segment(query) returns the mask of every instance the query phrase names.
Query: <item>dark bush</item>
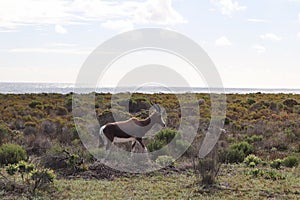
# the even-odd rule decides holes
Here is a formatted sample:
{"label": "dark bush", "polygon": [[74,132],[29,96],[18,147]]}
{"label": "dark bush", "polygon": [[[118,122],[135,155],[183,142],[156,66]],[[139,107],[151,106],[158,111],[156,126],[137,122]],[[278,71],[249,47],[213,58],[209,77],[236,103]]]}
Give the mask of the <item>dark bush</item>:
{"label": "dark bush", "polygon": [[236,149],[243,151],[244,154],[245,152],[245,155],[248,155],[254,152],[253,146],[247,142],[243,141],[242,142],[234,144],[229,148]]}
{"label": "dark bush", "polygon": [[246,136],[244,140],[249,143],[252,143],[260,141],[264,138],[263,135],[251,135],[253,136],[248,137],[250,136]]}
{"label": "dark bush", "polygon": [[283,101],[283,104],[289,107],[292,107],[299,104],[295,99],[287,99]]}
{"label": "dark bush", "polygon": [[281,169],[280,168],[282,164],[282,160],[280,159],[275,159],[277,160],[273,160],[270,164],[270,167],[277,169]]}
{"label": "dark bush", "polygon": [[239,163],[243,161],[245,157],[245,155],[243,151],[236,149],[229,149],[227,152],[226,157],[226,161],[230,163]]}
{"label": "dark bush", "polygon": [[67,108],[60,106],[58,108],[57,106],[56,113],[56,114],[60,116],[67,115],[68,113],[68,112]]}
{"label": "dark bush", "polygon": [[32,101],[32,102],[28,104],[30,108],[34,108],[38,105],[42,105],[42,103],[37,101]]}
{"label": "dark bush", "polygon": [[0,145],[7,141],[9,137],[10,133],[10,130],[7,126],[3,125],[0,124]]}
{"label": "dark bush", "polygon": [[[251,145],[247,142],[243,141],[244,142],[236,143],[232,144],[229,148],[225,154],[226,158],[226,162],[233,163],[238,163],[243,162],[246,156],[254,152],[253,146]],[[220,158],[223,160],[224,160],[224,158]]]}
{"label": "dark bush", "polygon": [[3,144],[0,148],[0,165],[14,164],[17,163],[22,160],[26,160],[27,159],[27,155],[25,150],[20,146],[16,144]]}
{"label": "dark bush", "polygon": [[172,141],[172,140],[176,135],[178,132],[176,130],[168,129],[164,129],[160,131],[159,131],[155,136],[153,141],[148,144],[147,147],[151,153],[152,152],[160,149]]}
{"label": "dark bush", "polygon": [[287,167],[297,167],[299,164],[299,158],[298,158],[295,156],[289,156],[285,158],[284,158],[282,162],[283,165]]}
{"label": "dark bush", "polygon": [[252,99],[247,99],[247,104],[251,105],[255,103],[256,103],[256,101]]}

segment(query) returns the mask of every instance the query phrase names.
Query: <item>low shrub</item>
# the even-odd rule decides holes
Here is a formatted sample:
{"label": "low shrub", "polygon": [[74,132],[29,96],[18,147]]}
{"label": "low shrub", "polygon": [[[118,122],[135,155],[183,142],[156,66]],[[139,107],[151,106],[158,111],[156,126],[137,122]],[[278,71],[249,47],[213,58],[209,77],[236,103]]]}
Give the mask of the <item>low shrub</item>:
{"label": "low shrub", "polygon": [[231,149],[236,149],[241,151],[246,155],[248,155],[254,152],[254,150],[253,145],[252,145],[245,141],[243,141],[239,143],[236,143],[230,146]]}
{"label": "low shrub", "polygon": [[150,152],[156,151],[162,148],[170,142],[171,142],[173,138],[177,135],[178,132],[176,130],[168,129],[164,129],[160,131],[155,135],[153,142],[152,140],[147,146]]}
{"label": "low shrub", "polygon": [[281,180],[285,179],[285,176],[283,175],[279,172],[277,172],[273,170],[268,170],[263,173],[263,177],[266,179],[270,179],[275,181],[276,180]]}
{"label": "low shrub", "polygon": [[250,136],[246,136],[244,140],[245,141],[249,143],[252,143],[260,141],[263,139],[263,135],[251,135],[253,136],[248,137]]}
{"label": "low shrub", "polygon": [[297,167],[299,164],[299,159],[295,156],[289,156],[285,158],[282,160],[282,165],[286,167],[291,167],[289,168],[293,167]]}
{"label": "low shrub", "polygon": [[277,169],[281,169],[280,168],[282,164],[282,160],[280,159],[275,159],[277,160],[273,160],[270,164],[270,167]]}
{"label": "low shrub", "polygon": [[221,160],[225,160],[225,162],[234,163],[238,163],[243,162],[246,156],[254,152],[253,146],[247,142],[246,141],[242,141],[244,142],[236,143],[232,144],[226,151],[223,155],[224,157],[224,154],[226,158],[221,158]]}
{"label": "low shrub", "polygon": [[[248,155],[244,160],[244,162],[247,166],[251,167],[253,167],[253,165],[256,166],[262,162],[262,160],[258,157],[253,154]],[[250,165],[251,163],[251,166]]]}
{"label": "low shrub", "polygon": [[5,125],[0,124],[0,144],[2,144],[8,140],[11,130]]}
{"label": "low shrub", "polygon": [[34,164],[30,164],[26,162],[22,161],[18,162],[20,163],[14,164],[9,164],[5,169],[5,170],[7,174],[0,174],[5,178],[0,180],[3,182],[1,182],[4,187],[5,188],[3,188],[5,192],[18,191],[18,193],[28,193],[32,195],[34,195],[39,191],[43,191],[43,192],[47,191],[52,187],[50,187],[56,177],[53,171],[48,169],[42,168],[37,168]]}
{"label": "low shrub", "polygon": [[260,169],[256,168],[251,170],[250,171],[246,173],[256,178],[259,177],[263,177],[265,179],[270,179],[274,181],[277,180],[282,180],[286,178],[284,175],[279,172],[277,172],[273,170],[265,170],[267,171]]}
{"label": "low shrub", "polygon": [[0,148],[0,165],[14,164],[17,163],[22,160],[26,160],[27,158],[27,154],[25,150],[20,146],[16,144],[12,144],[8,143],[9,144],[3,144]]}
{"label": "low shrub", "polygon": [[33,101],[28,104],[30,108],[34,108],[38,105],[42,105],[42,103],[38,101]]}
{"label": "low shrub", "polygon": [[163,167],[173,165],[175,161],[175,159],[173,157],[164,155],[162,156],[158,156],[158,157],[155,162],[159,165]]}
{"label": "low shrub", "polygon": [[64,107],[60,106],[58,106],[56,110],[56,114],[59,116],[67,115],[68,113],[68,109]]}
{"label": "low shrub", "polygon": [[229,148],[231,149],[227,150],[226,155],[225,153],[226,159],[225,157],[225,162],[234,163],[239,163],[243,161],[245,157],[245,155],[243,151],[236,149]]}

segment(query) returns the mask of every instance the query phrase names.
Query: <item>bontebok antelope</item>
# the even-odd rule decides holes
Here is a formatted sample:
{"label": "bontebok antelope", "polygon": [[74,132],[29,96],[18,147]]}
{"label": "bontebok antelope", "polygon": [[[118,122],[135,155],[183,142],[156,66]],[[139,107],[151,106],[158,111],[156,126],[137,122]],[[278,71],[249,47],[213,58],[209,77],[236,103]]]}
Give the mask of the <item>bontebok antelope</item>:
{"label": "bontebok antelope", "polygon": [[109,150],[111,143],[125,142],[132,141],[131,151],[138,141],[146,153],[147,149],[142,140],[146,133],[151,129],[154,124],[159,124],[165,128],[165,123],[162,117],[162,112],[161,108],[158,104],[154,104],[155,111],[147,119],[140,120],[136,118],[131,118],[125,121],[114,122],[112,123],[108,123],[101,127],[99,133],[99,147],[105,145],[107,150]]}

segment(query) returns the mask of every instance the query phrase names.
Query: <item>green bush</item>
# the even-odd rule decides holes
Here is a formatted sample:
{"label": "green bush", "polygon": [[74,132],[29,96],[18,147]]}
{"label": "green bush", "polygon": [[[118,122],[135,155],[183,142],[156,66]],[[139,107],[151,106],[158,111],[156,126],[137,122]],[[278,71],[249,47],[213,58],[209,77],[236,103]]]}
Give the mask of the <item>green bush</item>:
{"label": "green bush", "polygon": [[255,162],[250,162],[248,166],[252,168],[254,168],[256,166]]}
{"label": "green bush", "polygon": [[263,135],[252,135],[251,137],[247,136],[245,137],[244,141],[245,141],[249,143],[253,143],[259,141],[261,141],[263,139]]}
{"label": "green bush", "polygon": [[247,102],[246,103],[250,105],[254,104],[255,102],[256,104],[256,101],[252,99],[247,99]]}
{"label": "green bush", "polygon": [[287,167],[291,167],[289,168],[293,167],[297,167],[299,164],[299,159],[295,156],[289,156],[287,157],[282,160],[282,165],[286,166]]}
{"label": "green bush", "polygon": [[262,175],[263,174],[262,170],[261,170],[257,168],[251,170],[247,173],[253,177],[257,177]]}
{"label": "green bush", "polygon": [[68,112],[67,108],[60,106],[58,106],[56,110],[56,114],[59,116],[67,115],[68,113]]}
{"label": "green bush", "polygon": [[34,108],[38,105],[42,105],[42,103],[37,101],[33,101],[28,104],[30,108]]}
{"label": "green bush", "polygon": [[252,145],[245,141],[243,141],[239,143],[236,143],[230,146],[231,149],[236,149],[242,151],[246,156],[254,152],[254,150],[253,145]]}
{"label": "green bush", "polygon": [[280,173],[273,170],[265,170],[267,171],[260,169],[257,168],[253,169],[248,172],[247,173],[253,177],[263,177],[265,179],[270,179],[275,181],[276,180],[280,180],[285,179],[285,176]]}
{"label": "green bush", "polygon": [[243,151],[237,149],[233,149],[231,148],[227,151],[226,156],[226,161],[230,163],[239,163],[243,161],[245,157],[245,155]]}
{"label": "green bush", "polygon": [[277,169],[281,169],[280,168],[282,164],[282,160],[280,159],[275,159],[277,160],[273,160],[270,164],[270,167]]}
{"label": "green bush", "polygon": [[251,146],[248,142],[242,141],[244,142],[236,143],[232,144],[226,152],[225,154],[226,158],[225,160],[230,163],[238,163],[243,162],[246,156],[254,152],[253,148],[252,144]]}
{"label": "green bush", "polygon": [[8,140],[11,130],[5,125],[0,124],[0,144],[2,144]]}
{"label": "green bush", "polygon": [[155,135],[153,142],[152,140],[147,146],[150,152],[156,151],[162,148],[166,145],[171,142],[173,138],[177,135],[178,132],[176,130],[168,129],[164,129],[160,131]]}
{"label": "green bush", "polygon": [[147,147],[150,152],[152,152],[160,149],[164,147],[165,144],[161,141],[159,140],[154,140],[148,144]]}
{"label": "green bush", "polygon": [[21,191],[24,192],[28,192],[31,194],[36,194],[37,191],[50,191],[50,184],[54,182],[55,176],[54,172],[52,170],[41,168],[36,168],[34,164],[30,164],[26,162],[22,161],[21,161],[17,164],[10,164],[6,167],[6,171],[9,176],[3,175],[4,174],[1,175],[5,178],[4,180],[4,184],[13,186],[9,188],[5,188],[6,192],[10,191],[15,190],[19,192]]}
{"label": "green bush", "polygon": [[17,163],[22,160],[26,160],[27,159],[27,155],[25,150],[20,146],[16,144],[3,144],[0,148],[0,165],[14,164]]}
{"label": "green bush", "polygon": [[159,156],[156,160],[156,163],[163,167],[171,165],[174,165],[172,164],[176,161],[175,160],[173,157],[164,155],[163,156]]}
{"label": "green bush", "polygon": [[253,154],[248,155],[244,160],[244,162],[247,166],[251,167],[250,164],[255,166],[261,163],[262,161],[261,159]]}
{"label": "green bush", "polygon": [[155,139],[158,140],[165,142],[167,144],[171,142],[174,137],[175,137],[178,132],[176,130],[168,129],[164,129],[162,130],[155,135]]}
{"label": "green bush", "polygon": [[280,173],[273,170],[267,170],[269,171],[265,171],[263,174],[263,177],[266,179],[270,179],[275,181],[276,180],[281,180],[286,178]]}

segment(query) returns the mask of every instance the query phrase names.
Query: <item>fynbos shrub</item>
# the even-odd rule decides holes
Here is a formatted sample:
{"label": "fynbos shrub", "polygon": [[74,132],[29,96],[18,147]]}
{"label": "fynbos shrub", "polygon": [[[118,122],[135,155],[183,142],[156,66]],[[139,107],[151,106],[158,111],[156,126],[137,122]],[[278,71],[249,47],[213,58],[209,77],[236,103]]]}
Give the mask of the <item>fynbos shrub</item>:
{"label": "fynbos shrub", "polygon": [[250,164],[255,166],[261,163],[262,160],[258,157],[252,154],[248,155],[244,160],[244,162],[246,165],[251,167]]}
{"label": "fynbos shrub", "polygon": [[0,148],[0,165],[14,164],[17,163],[22,160],[26,160],[27,159],[27,155],[25,150],[20,146],[16,144],[3,144]]}
{"label": "fynbos shrub", "polygon": [[169,156],[166,156],[167,155],[163,156],[159,156],[156,160],[156,163],[160,165],[161,166],[167,166],[174,165],[172,164],[176,161],[175,160],[173,157]]}
{"label": "fynbos shrub", "polygon": [[282,162],[283,165],[287,167],[297,167],[299,164],[299,159],[295,156],[289,156],[285,158],[284,158]]}

